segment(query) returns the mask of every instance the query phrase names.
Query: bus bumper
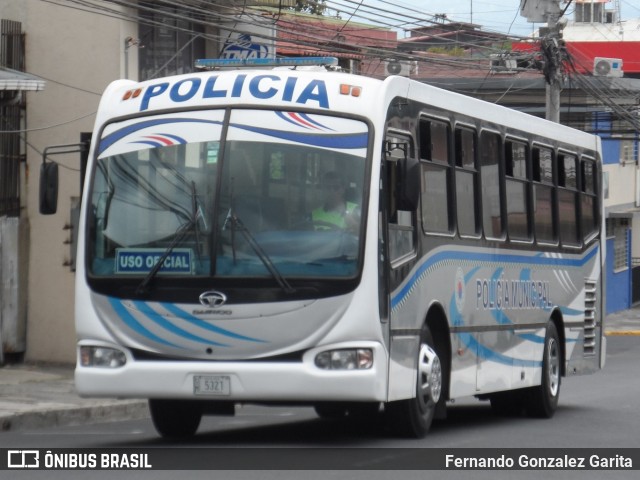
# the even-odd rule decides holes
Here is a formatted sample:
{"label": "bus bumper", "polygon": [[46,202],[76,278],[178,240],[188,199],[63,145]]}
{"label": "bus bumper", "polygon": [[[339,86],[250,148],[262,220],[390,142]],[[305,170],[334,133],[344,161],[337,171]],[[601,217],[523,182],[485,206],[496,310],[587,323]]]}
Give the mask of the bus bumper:
{"label": "bus bumper", "polygon": [[[87,397],[194,399],[241,402],[270,402],[371,401],[385,401],[387,394],[387,371],[388,359],[386,351],[382,345],[376,342],[350,342],[330,345],[308,350],[299,362],[283,361],[237,361],[135,360],[129,351],[121,347],[111,346],[125,352],[127,359],[125,365],[116,368],[98,367],[85,367],[78,361],[75,372],[75,387],[80,396]],[[367,348],[373,350],[373,364],[370,368],[353,370],[324,370],[315,365],[315,356],[324,350]],[[223,382],[224,388],[211,392],[202,392],[203,381]]]}

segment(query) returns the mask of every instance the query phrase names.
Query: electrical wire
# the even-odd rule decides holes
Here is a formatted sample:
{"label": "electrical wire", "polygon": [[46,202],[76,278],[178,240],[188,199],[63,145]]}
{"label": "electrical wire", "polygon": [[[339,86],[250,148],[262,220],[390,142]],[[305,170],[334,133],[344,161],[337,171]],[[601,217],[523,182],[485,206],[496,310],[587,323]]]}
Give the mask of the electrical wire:
{"label": "electrical wire", "polygon": [[[249,9],[250,2],[229,4],[225,2],[213,0],[190,1],[170,0],[155,0],[153,4],[131,0],[106,0],[98,2],[90,0],[39,0],[43,2],[149,26],[168,28],[187,35],[192,40],[198,35],[205,39],[223,43],[225,39],[220,34],[210,33],[223,24],[227,35],[249,33],[263,41],[275,42],[282,39],[276,34],[256,34],[248,31],[238,23],[238,13],[242,14],[242,24],[250,26],[263,25],[266,19],[277,25],[280,35],[292,37],[288,42],[312,52],[331,50],[337,54],[356,53],[368,58],[371,71],[376,64],[391,58],[452,68],[486,70],[486,64],[476,58],[440,58],[417,53],[413,51],[401,52],[394,48],[385,48],[373,45],[363,46],[361,41],[341,40],[340,36],[349,38],[349,26],[357,22],[364,22],[371,25],[357,24],[358,29],[368,28],[372,30],[414,30],[418,28],[453,23],[437,14],[431,14],[396,0],[377,0],[378,7],[361,0],[333,0],[324,2],[326,7],[338,15],[348,17],[346,21],[337,19],[328,27],[324,21],[312,26],[305,25],[304,31],[300,31],[296,12],[279,7],[273,8]],[[461,42],[455,39],[443,39],[438,41],[446,47],[456,47],[474,51],[482,58],[488,59],[491,54],[503,52],[493,45],[494,40],[481,38]],[[574,67],[569,76],[576,84],[592,92],[594,97],[606,105],[613,92],[605,85],[594,86],[580,78],[581,74]],[[519,62],[535,64],[538,52],[518,56]],[[483,81],[483,91],[490,86],[492,80],[487,74]],[[632,121],[630,112],[620,111],[618,115]],[[515,35],[508,35],[514,42],[527,38]],[[503,94],[515,90],[512,83]],[[492,30],[480,30],[479,34],[492,33]],[[458,75],[454,72],[452,77],[465,78],[462,74]],[[200,30],[196,31],[193,25],[198,25]],[[160,11],[163,19],[158,21]]]}
{"label": "electrical wire", "polygon": [[13,133],[24,133],[47,130],[70,124],[83,119],[87,118],[96,114],[98,112],[94,111],[92,112],[73,119],[67,121],[49,125],[47,126],[16,130],[6,131],[0,131],[0,134]]}

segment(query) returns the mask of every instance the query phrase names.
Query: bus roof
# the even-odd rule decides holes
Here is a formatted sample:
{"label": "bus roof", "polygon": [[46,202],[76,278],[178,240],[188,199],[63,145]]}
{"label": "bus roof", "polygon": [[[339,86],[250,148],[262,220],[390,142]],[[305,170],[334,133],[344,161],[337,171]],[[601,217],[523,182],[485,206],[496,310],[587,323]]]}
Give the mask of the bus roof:
{"label": "bus roof", "polygon": [[575,129],[535,117],[531,115],[402,77],[392,76],[382,80],[340,72],[328,72],[320,67],[307,69],[301,68],[253,69],[199,72],[138,82],[123,80],[114,81],[105,89],[96,120],[96,127],[116,118],[182,109],[219,108],[240,104],[244,107],[288,109],[311,109],[340,114],[357,115],[370,118],[375,125],[385,121],[389,104],[397,97],[406,98],[427,104],[437,108],[471,116],[496,125],[532,132],[539,136],[563,141],[572,144],[593,145],[593,149],[599,149],[597,137]]}

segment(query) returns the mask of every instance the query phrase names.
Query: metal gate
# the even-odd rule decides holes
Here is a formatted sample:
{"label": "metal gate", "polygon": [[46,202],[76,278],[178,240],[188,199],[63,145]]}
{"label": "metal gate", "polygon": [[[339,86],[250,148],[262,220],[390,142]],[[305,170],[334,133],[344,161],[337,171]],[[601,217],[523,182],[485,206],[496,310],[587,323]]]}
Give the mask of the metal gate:
{"label": "metal gate", "polygon": [[[5,215],[11,217],[20,216],[20,182],[21,140],[19,131],[21,126],[21,116],[24,100],[20,90],[0,90],[0,216]],[[2,19],[0,23],[0,67],[4,67],[23,72],[25,63],[24,52],[24,37],[21,31],[21,23]]]}
{"label": "metal gate", "polygon": [[640,257],[636,257],[632,259],[632,263],[631,286],[631,304],[634,305],[640,303]]}

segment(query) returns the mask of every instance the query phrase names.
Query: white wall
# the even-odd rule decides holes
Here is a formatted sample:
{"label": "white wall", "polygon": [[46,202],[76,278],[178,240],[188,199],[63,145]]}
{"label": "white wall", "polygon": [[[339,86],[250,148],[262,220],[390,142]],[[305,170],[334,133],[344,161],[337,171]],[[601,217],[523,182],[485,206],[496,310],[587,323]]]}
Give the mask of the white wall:
{"label": "white wall", "polygon": [[[47,81],[44,91],[29,93],[27,100],[27,160],[22,197],[26,203],[31,232],[28,292],[27,343],[26,359],[59,362],[75,362],[75,337],[73,312],[74,294],[74,275],[66,264],[70,261],[70,198],[79,195],[79,153],[51,157],[65,167],[60,169],[60,193],[57,215],[43,216],[38,213],[38,187],[41,153],[46,146],[79,143],[81,132],[91,132],[100,95],[109,82],[122,76],[124,68],[124,39],[129,35],[137,38],[137,24],[92,13],[34,0],[2,0],[1,17],[22,22],[22,28],[26,35],[26,70],[41,77]],[[130,73],[137,73],[137,53],[135,48],[130,50]]]}

